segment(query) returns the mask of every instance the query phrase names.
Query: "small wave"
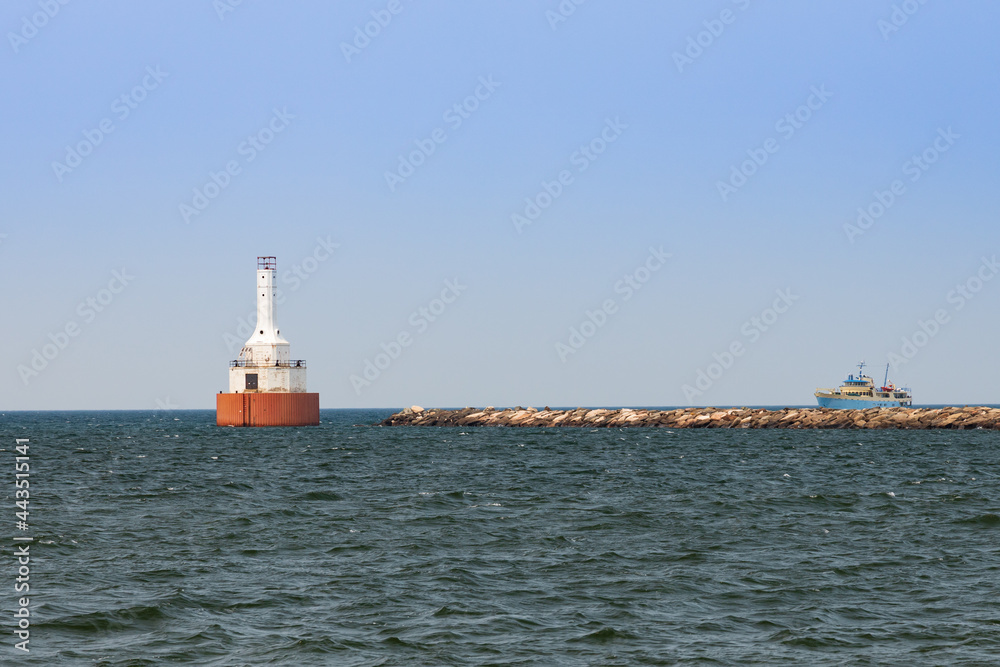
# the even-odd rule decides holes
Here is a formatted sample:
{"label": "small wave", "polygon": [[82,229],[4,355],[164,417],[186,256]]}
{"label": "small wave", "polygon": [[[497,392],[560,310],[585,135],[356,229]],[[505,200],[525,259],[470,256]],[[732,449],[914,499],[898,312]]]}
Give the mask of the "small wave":
{"label": "small wave", "polygon": [[436,617],[455,616],[481,616],[485,613],[471,610],[461,609],[445,605],[434,611],[432,616]]}
{"label": "small wave", "polygon": [[[813,648],[856,647],[858,644],[845,640],[833,637],[795,636],[784,638],[779,638],[782,644],[789,646],[807,648]],[[787,631],[777,632],[775,636],[785,634]]]}
{"label": "small wave", "polygon": [[1000,527],[1000,515],[988,513],[979,516],[960,519],[954,522],[958,524],[971,525],[977,525],[985,527]]}
{"label": "small wave", "polygon": [[241,555],[250,556],[254,556],[270,552],[274,552],[278,549],[274,546],[258,548],[250,548],[242,549],[240,552]]}
{"label": "small wave", "polygon": [[313,501],[338,501],[343,500],[343,496],[331,491],[313,491],[306,493],[303,497],[304,500]]}
{"label": "small wave", "polygon": [[252,485],[246,483],[229,481],[223,484],[221,488],[228,489],[251,490],[254,488]]}
{"label": "small wave", "polygon": [[681,562],[687,562],[692,563],[705,562],[707,559],[704,554],[697,552],[690,552],[668,559],[671,560]]}
{"label": "small wave", "polygon": [[408,648],[419,649],[423,648],[417,644],[408,642],[394,635],[383,640],[383,644],[391,646],[403,647]]}
{"label": "small wave", "polygon": [[159,606],[138,605],[113,611],[88,613],[63,616],[37,624],[49,630],[67,630],[81,632],[104,632],[114,630],[130,629],[147,624],[156,625],[167,617]]}
{"label": "small wave", "polygon": [[567,640],[571,642],[586,642],[605,643],[622,639],[636,639],[635,635],[624,631],[617,630],[612,627],[603,627],[603,628],[579,637]]}
{"label": "small wave", "polygon": [[295,640],[287,649],[305,653],[318,653],[325,654],[350,650],[352,647],[351,643],[342,643],[327,637],[321,637],[317,638],[304,638]]}

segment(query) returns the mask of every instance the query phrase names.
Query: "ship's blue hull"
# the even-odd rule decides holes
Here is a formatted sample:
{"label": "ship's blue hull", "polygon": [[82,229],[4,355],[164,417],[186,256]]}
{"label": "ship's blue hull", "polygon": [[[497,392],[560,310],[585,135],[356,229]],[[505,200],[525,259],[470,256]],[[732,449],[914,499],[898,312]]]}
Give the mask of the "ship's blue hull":
{"label": "ship's blue hull", "polygon": [[884,407],[902,407],[902,401],[898,400],[884,400],[850,399],[831,397],[824,397],[816,396],[817,400],[820,407],[838,409],[864,409]]}

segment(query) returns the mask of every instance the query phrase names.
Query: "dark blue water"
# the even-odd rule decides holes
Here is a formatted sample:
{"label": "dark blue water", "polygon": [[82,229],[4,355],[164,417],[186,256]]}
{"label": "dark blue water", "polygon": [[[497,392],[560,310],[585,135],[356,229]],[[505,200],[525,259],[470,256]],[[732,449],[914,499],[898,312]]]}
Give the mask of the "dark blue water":
{"label": "dark blue water", "polygon": [[[370,428],[390,411],[324,411],[321,427],[294,429],[217,429],[211,411],[175,412],[6,413],[0,416],[0,475],[7,516],[0,512],[2,639],[0,659],[4,664],[79,665],[658,665],[687,664],[888,665],[987,665],[1000,659],[1000,435],[994,432],[494,429]],[[15,535],[32,535],[30,655],[14,650]],[[30,437],[31,479],[30,531],[15,529],[13,438]]]}

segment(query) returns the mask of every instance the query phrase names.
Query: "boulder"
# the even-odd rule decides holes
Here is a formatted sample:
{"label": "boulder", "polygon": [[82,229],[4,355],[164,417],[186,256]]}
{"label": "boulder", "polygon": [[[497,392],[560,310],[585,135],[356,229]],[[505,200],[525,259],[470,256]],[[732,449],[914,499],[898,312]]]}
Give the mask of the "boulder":
{"label": "boulder", "polygon": [[1000,409],[971,406],[937,409],[891,408],[874,408],[863,410],[838,410],[819,408],[775,410],[736,408],[725,409],[707,408],[685,408],[663,411],[624,408],[619,410],[578,408],[573,410],[552,410],[548,408],[541,412],[534,408],[507,408],[498,412],[493,406],[480,410],[469,407],[458,410],[427,409],[414,405],[386,418],[381,425],[446,426],[581,427],[619,428],[630,427],[703,428],[796,428],[917,429],[1000,429]]}

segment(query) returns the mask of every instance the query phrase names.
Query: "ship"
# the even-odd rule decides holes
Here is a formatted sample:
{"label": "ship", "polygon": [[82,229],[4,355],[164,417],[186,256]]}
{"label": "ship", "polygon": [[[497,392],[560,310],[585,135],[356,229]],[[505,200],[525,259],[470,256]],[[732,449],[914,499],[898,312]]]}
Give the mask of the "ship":
{"label": "ship", "polygon": [[884,407],[908,407],[912,405],[912,395],[909,388],[898,387],[888,382],[889,365],[887,363],[885,378],[882,387],[876,387],[872,378],[864,374],[863,369],[866,364],[862,361],[859,365],[859,371],[857,375],[850,374],[838,389],[817,389],[814,394],[820,407],[838,409],[862,409]]}

